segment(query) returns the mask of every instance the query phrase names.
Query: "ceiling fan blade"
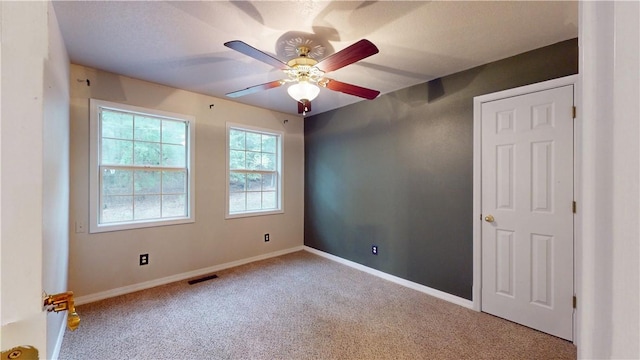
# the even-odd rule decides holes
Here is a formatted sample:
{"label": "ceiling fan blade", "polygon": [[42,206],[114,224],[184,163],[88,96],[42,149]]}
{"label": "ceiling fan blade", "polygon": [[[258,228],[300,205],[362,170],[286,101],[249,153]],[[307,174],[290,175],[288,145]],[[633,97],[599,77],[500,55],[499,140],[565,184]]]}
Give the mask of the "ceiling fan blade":
{"label": "ceiling fan blade", "polygon": [[304,100],[300,101],[297,102],[298,106],[298,113],[301,114],[305,114],[306,116],[306,112],[310,112],[311,110],[311,102],[303,99]]}
{"label": "ceiling fan blade", "polygon": [[281,70],[285,70],[290,68],[287,64],[278,59],[255,48],[239,40],[235,40],[224,43],[224,45],[230,48],[255,59],[263,62]]}
{"label": "ceiling fan blade", "polygon": [[333,71],[373,55],[379,52],[378,48],[372,43],[365,39],[363,39],[338,52],[333,54],[322,60],[315,66],[325,72]]}
{"label": "ceiling fan blade", "polygon": [[226,96],[234,98],[254,93],[259,91],[266,90],[281,86],[286,81],[282,80],[274,81],[262,84],[249,87],[242,90],[231,92],[226,94]]}
{"label": "ceiling fan blade", "polygon": [[325,86],[327,88],[331,90],[340,92],[364,98],[371,100],[376,98],[381,92],[379,91],[358,86],[346,83],[331,79],[327,79],[328,81]]}

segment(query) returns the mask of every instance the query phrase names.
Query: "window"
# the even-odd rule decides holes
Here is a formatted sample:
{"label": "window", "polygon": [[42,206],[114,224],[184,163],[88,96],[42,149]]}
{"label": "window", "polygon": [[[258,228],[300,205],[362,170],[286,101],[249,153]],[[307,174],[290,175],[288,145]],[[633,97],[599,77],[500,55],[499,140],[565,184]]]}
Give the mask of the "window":
{"label": "window", "polygon": [[91,99],[90,130],[91,134],[90,147],[90,207],[90,233],[184,223],[194,221],[193,204],[194,195],[193,178],[194,148],[193,140],[194,122],[192,117]]}
{"label": "window", "polygon": [[227,124],[227,209],[227,218],[246,216],[282,213],[282,133],[274,131],[249,127],[242,125]]}

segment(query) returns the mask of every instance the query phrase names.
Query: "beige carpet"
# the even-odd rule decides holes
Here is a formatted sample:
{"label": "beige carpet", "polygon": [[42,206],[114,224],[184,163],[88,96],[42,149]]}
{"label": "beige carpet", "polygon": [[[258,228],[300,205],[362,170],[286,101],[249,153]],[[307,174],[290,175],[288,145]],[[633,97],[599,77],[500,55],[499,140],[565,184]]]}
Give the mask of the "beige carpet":
{"label": "beige carpet", "polygon": [[219,278],[193,285],[184,281],[77,307],[83,322],[76,332],[66,331],[59,359],[374,359],[576,359],[576,349],[571,343],[483,313],[479,313],[426,295],[309,253],[303,251],[218,272]]}

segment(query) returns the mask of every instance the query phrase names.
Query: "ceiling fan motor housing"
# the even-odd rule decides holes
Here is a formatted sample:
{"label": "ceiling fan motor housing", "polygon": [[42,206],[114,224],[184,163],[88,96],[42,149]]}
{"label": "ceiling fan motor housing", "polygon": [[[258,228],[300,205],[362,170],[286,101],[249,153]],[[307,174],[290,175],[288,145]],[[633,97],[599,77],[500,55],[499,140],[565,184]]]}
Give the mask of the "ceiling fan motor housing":
{"label": "ceiling fan motor housing", "polygon": [[[287,64],[291,69],[284,70],[289,76],[292,80],[299,81],[308,81],[316,83],[324,74],[324,72],[315,66],[318,62],[314,59],[307,57],[301,54],[306,54],[306,52],[300,51],[301,56],[300,56],[289,61]],[[299,48],[306,48],[308,51],[308,48],[304,47]]]}

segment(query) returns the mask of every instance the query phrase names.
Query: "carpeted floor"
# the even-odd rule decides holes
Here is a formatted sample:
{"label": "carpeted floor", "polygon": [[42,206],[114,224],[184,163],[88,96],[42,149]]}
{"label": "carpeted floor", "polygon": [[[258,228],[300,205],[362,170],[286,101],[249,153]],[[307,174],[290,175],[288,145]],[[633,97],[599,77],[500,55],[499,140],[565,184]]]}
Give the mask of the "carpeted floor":
{"label": "carpeted floor", "polygon": [[473,311],[398,285],[307,252],[303,251],[218,272],[219,278],[193,285],[184,281],[77,307],[82,320],[77,332],[66,331],[60,355],[60,360],[138,359],[460,359],[576,359],[576,348],[570,342],[486,314]]}

